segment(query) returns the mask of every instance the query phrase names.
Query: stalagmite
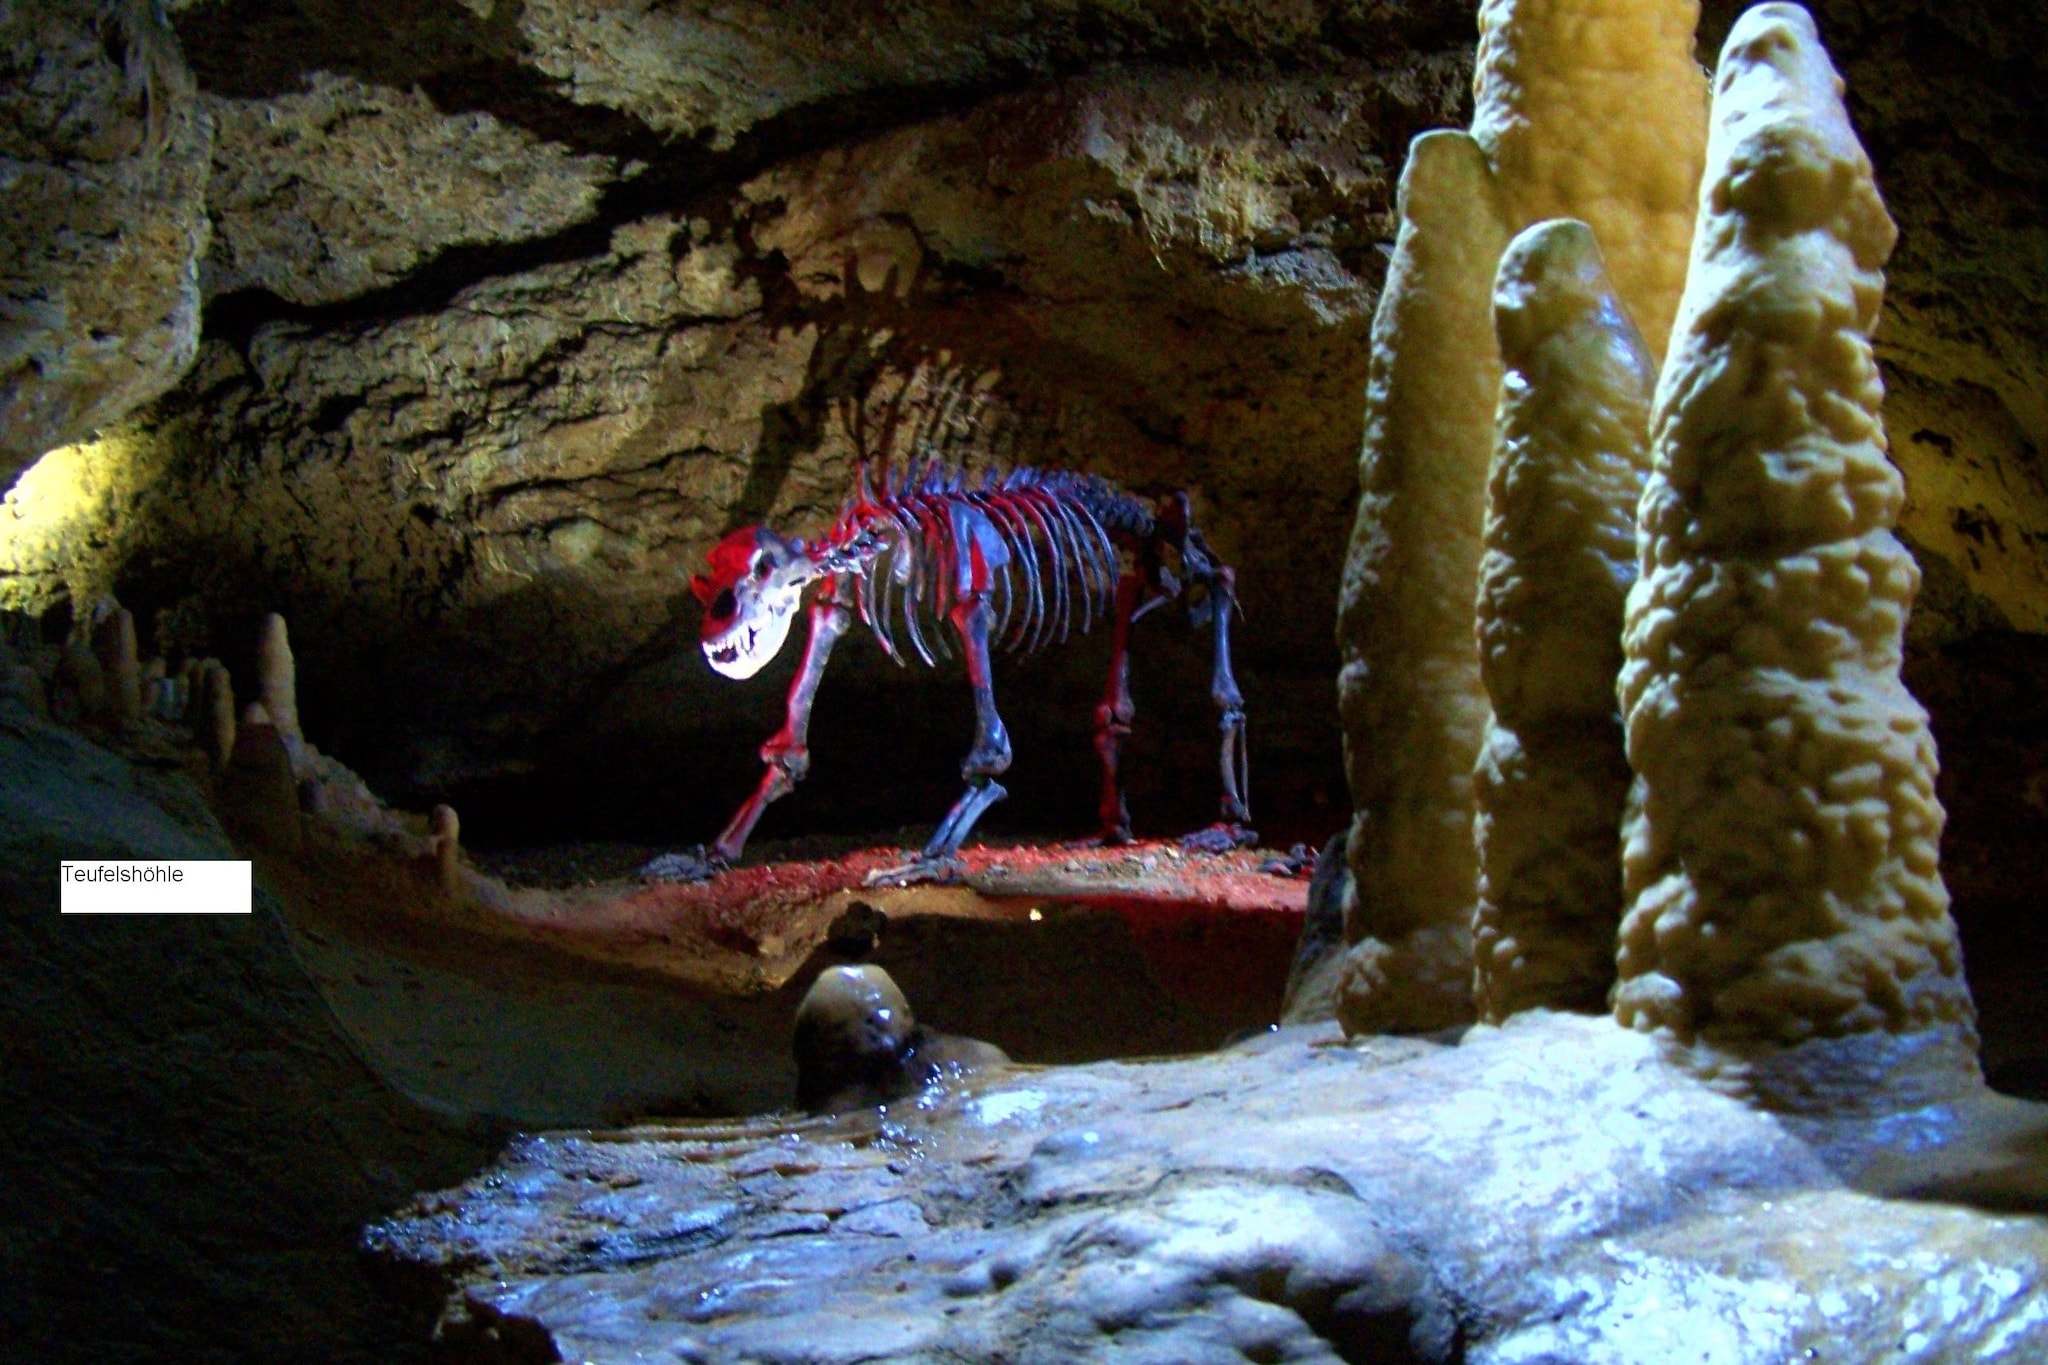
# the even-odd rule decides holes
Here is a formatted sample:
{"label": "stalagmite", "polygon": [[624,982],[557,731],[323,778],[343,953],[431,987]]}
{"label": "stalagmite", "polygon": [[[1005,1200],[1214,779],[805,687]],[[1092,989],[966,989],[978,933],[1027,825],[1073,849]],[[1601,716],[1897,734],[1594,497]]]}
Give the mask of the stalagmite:
{"label": "stalagmite", "polygon": [[179,680],[182,686],[183,706],[178,717],[189,728],[196,732],[201,726],[204,706],[203,689],[204,660],[194,656],[188,656],[179,670]]}
{"label": "stalagmite", "polygon": [[269,613],[263,621],[257,647],[258,695],[281,737],[290,742],[302,739],[296,696],[295,660],[289,642],[285,620],[279,613]]}
{"label": "stalagmite", "polygon": [[916,1094],[935,1084],[1010,1062],[1003,1050],[981,1040],[939,1032],[918,1023],[906,998],[886,970],[874,964],[831,966],[817,976],[799,1006],[794,1023],[793,1048],[798,1074],[798,1105],[814,1112],[844,1112]]}
{"label": "stalagmite", "polygon": [[217,799],[225,822],[238,839],[251,840],[271,851],[296,854],[301,847],[302,831],[298,793],[283,740],[262,703],[254,702],[246,706],[237,729],[231,757],[222,776]]}
{"label": "stalagmite", "polygon": [[1351,1032],[1436,1029],[1471,1017],[1469,931],[1476,876],[1471,830],[1471,772],[1487,714],[1471,625],[1499,368],[1492,334],[1491,295],[1495,267],[1508,236],[1480,148],[1464,133],[1439,131],[1415,139],[1399,190],[1400,231],[1373,329],[1359,507],[1339,602],[1340,698],[1350,785],[1356,811],[1348,848],[1355,892],[1345,918],[1349,947],[1339,978],[1339,1017]]}
{"label": "stalagmite", "polygon": [[231,677],[220,660],[208,658],[202,662],[197,673],[200,699],[195,705],[198,718],[194,728],[203,742],[217,782],[231,762],[237,739],[235,699]]}
{"label": "stalagmite", "polygon": [[1432,1029],[1470,1015],[1469,931],[1477,898],[1471,772],[1488,710],[1469,637],[1500,359],[1489,316],[1494,267],[1513,232],[1539,219],[1570,217],[1590,222],[1606,251],[1618,292],[1660,356],[1682,277],[1705,130],[1704,80],[1691,53],[1698,0],[1485,0],[1471,135],[1438,132],[1416,140],[1404,179],[1401,235],[1375,322],[1359,510],[1347,561],[1338,630],[1343,665],[1339,687],[1354,815],[1349,859],[1354,887],[1340,1013],[1348,1028]]}
{"label": "stalagmite", "polygon": [[1481,1017],[1492,1022],[1533,1006],[1602,1011],[1614,973],[1614,937],[1620,914],[1619,830],[1629,778],[1615,700],[1625,593],[1635,574],[1635,512],[1648,460],[1645,444],[1654,365],[1609,280],[1593,232],[1581,221],[1555,220],[1523,231],[1503,256],[1494,295],[1496,325],[1505,364],[1477,603],[1480,664],[1493,712],[1474,777],[1480,896],[1474,922],[1475,993]]}
{"label": "stalagmite", "polygon": [[811,1111],[831,1107],[841,1092],[853,1091],[858,1104],[889,1098],[902,1086],[901,1076],[916,1035],[917,1024],[909,1003],[888,973],[876,965],[830,967],[818,975],[800,1004],[794,1024],[793,1046],[798,1070],[798,1104]]}
{"label": "stalagmite", "polygon": [[1684,281],[1707,131],[1707,81],[1692,52],[1699,0],[1484,0],[1480,10],[1472,134],[1486,154],[1511,223],[1518,227],[1559,216],[1580,219],[1592,228],[1617,291],[1655,358],[1662,358]]}
{"label": "stalagmite", "polygon": [[141,676],[136,628],[132,611],[111,602],[93,628],[93,647],[105,681],[106,713],[109,722],[122,728],[138,723],[142,706]]}
{"label": "stalagmite", "polygon": [[461,890],[462,882],[459,837],[460,826],[458,814],[452,807],[441,803],[432,809],[430,820],[431,834],[439,881],[444,890],[453,893]]}
{"label": "stalagmite", "polygon": [[52,712],[63,722],[93,726],[106,724],[108,710],[105,674],[97,656],[85,638],[75,631],[63,644],[54,680]]}
{"label": "stalagmite", "polygon": [[1936,855],[1944,817],[1935,797],[1936,754],[1924,712],[1899,681],[1902,632],[1919,573],[1891,531],[1904,495],[1878,416],[1882,388],[1870,341],[1895,233],[1842,104],[1841,85],[1803,9],[1770,3],[1748,11],[1731,31],[1717,75],[1712,140],[1691,273],[1652,415],[1653,470],[1642,502],[1641,577],[1630,595],[1621,690],[1635,784],[1624,834],[1626,915],[1621,935],[1616,1009],[1623,1023],[1673,1038],[1710,1074],[1771,1102],[1802,1103],[1806,1086],[1897,1082],[1911,1056],[1944,1070],[1973,1070],[1973,1015]]}

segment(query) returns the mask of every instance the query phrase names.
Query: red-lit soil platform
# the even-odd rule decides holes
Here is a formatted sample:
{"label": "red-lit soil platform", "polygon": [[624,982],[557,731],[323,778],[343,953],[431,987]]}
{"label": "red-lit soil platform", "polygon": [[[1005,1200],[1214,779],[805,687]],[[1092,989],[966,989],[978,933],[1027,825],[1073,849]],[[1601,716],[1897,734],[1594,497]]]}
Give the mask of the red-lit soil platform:
{"label": "red-lit soil platform", "polygon": [[1021,1063],[1049,1063],[1202,1051],[1275,1020],[1306,908],[1307,881],[1263,869],[1276,855],[1252,848],[1210,855],[1159,842],[1104,849],[1027,846],[970,848],[955,882],[867,886],[871,874],[904,861],[900,849],[869,849],[832,857],[768,857],[698,884],[649,882],[618,874],[627,861],[549,869],[498,861],[509,882],[465,868],[457,886],[437,879],[431,858],[379,856],[358,841],[323,842],[291,860],[265,860],[264,876],[283,896],[295,947],[367,1061],[402,1090],[450,1112],[552,1126],[615,1120],[644,1113],[739,1113],[787,1105],[794,1089],[789,1036],[797,1005],[819,971],[840,963],[873,962],[893,975],[925,1025],[994,1042]]}
{"label": "red-lit soil platform", "polygon": [[556,892],[546,903],[517,899],[507,910],[522,932],[580,957],[659,973],[707,990],[736,994],[777,993],[834,963],[867,960],[888,969],[927,1024],[995,1042],[1021,1061],[1062,1061],[1203,1049],[1275,1019],[1305,910],[1306,882],[1260,870],[1271,852],[1200,853],[1148,842],[1106,850],[1027,846],[967,849],[957,881],[899,886],[866,884],[871,875],[904,861],[900,850],[868,850],[840,857],[739,867],[705,883],[602,884]]}

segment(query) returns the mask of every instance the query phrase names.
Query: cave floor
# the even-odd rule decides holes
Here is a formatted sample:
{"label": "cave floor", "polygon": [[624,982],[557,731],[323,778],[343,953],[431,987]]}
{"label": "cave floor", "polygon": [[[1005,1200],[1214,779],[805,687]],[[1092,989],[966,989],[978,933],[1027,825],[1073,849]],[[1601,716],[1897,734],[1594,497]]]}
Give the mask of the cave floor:
{"label": "cave floor", "polygon": [[1824,1122],[1780,1119],[1730,1098],[1669,1065],[1652,1041],[1600,1019],[1537,1013],[1451,1039],[1343,1039],[1330,1027],[1273,1031],[1204,1057],[1004,1071],[892,1106],[833,1118],[664,1123],[525,1138],[468,1185],[424,1197],[366,1235],[372,1255],[444,1312],[440,1333],[454,1359],[857,1361],[1239,1361],[1698,1362],[2039,1360],[2048,1357],[2048,1111],[1966,1086],[1939,1103]]}

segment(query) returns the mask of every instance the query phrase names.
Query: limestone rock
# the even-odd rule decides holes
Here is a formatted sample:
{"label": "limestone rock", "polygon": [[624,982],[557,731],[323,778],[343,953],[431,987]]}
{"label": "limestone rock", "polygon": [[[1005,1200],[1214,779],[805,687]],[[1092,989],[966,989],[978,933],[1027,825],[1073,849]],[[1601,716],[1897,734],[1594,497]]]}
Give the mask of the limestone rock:
{"label": "limestone rock", "polygon": [[1920,575],[1892,531],[1904,491],[1877,417],[1883,390],[1870,344],[1895,235],[1841,101],[1841,85],[1803,9],[1770,3],[1749,12],[1730,35],[1716,81],[1714,138],[1688,288],[1652,415],[1654,467],[1641,504],[1640,577],[1630,595],[1621,690],[1635,781],[1625,833],[1625,912],[1615,1008],[1623,1021],[1703,1048],[1701,1063],[1740,1083],[1771,1047],[1871,1035],[1941,1036],[1973,1048],[1972,1012],[1937,856],[1944,815],[1933,790],[1937,762],[1924,711],[1899,681],[1905,619]]}
{"label": "limestone rock", "polygon": [[166,391],[191,364],[199,338],[198,262],[209,240],[204,203],[211,132],[175,38],[157,8],[143,0],[31,0],[0,13],[0,212],[0,488],[43,452],[84,438]]}
{"label": "limestone rock", "polygon": [[518,35],[534,66],[574,102],[626,112],[668,137],[699,138],[718,148],[779,119],[892,91],[998,84],[1022,75],[1049,76],[1091,61],[1139,59],[1185,46],[1274,58],[1339,43],[1352,48],[1397,46],[1411,33],[1426,34],[1462,7],[1441,2],[1363,8],[1322,0],[1276,8],[1249,0],[1201,0],[1189,5],[1089,1],[1050,8],[956,0],[900,12],[839,0],[794,9],[765,0],[661,7],[590,6],[570,0],[530,0],[518,13]]}
{"label": "limestone rock", "polygon": [[258,287],[297,304],[324,304],[390,285],[449,247],[515,242],[542,237],[589,218],[615,169],[611,157],[576,154],[481,112],[441,113],[423,93],[372,85],[354,78],[322,72],[309,75],[302,90],[263,99],[204,98],[215,129],[212,176],[207,198],[215,235],[200,278],[209,297]]}

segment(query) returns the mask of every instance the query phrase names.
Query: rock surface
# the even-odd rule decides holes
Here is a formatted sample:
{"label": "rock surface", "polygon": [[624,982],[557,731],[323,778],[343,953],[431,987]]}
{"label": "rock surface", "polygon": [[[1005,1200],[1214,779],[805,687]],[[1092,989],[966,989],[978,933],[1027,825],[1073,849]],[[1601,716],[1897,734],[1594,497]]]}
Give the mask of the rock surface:
{"label": "rock surface", "polygon": [[773,861],[694,886],[574,877],[569,886],[509,886],[464,867],[450,895],[419,835],[352,836],[330,820],[309,820],[297,855],[244,844],[283,901],[293,949],[360,1054],[396,1090],[435,1112],[541,1128],[618,1121],[643,1113],[726,1115],[760,1112],[788,1102],[798,1087],[789,1044],[802,999],[820,972],[854,961],[883,968],[916,997],[919,1019],[936,1029],[986,1038],[1025,1062],[1068,1062],[1207,1049],[1274,1017],[1301,914],[1301,884],[1254,872],[1251,851],[1179,861],[1155,846],[1069,855],[1045,849],[970,850],[964,885],[865,888],[862,875],[899,860],[895,851],[873,850],[831,861]]}
{"label": "rock surface", "polygon": [[205,202],[211,129],[174,35],[158,9],[144,0],[32,0],[0,12],[0,326],[0,490],[43,452],[83,438],[170,389],[193,359],[201,330],[197,267],[209,244]]}
{"label": "rock surface", "polygon": [[351,1246],[359,1226],[420,1186],[460,1178],[492,1150],[482,1136],[446,1126],[396,1097],[353,1055],[288,947],[275,900],[260,891],[253,915],[59,917],[58,861],[73,858],[235,858],[195,786],[180,772],[126,759],[38,720],[9,696],[0,700],[0,1014],[9,1137],[0,1158],[0,1324],[11,1355],[46,1360],[239,1362],[252,1360],[393,1361],[422,1355],[423,1340],[373,1289]]}
{"label": "rock surface", "polygon": [[[367,1236],[379,1260],[410,1271],[423,1298],[445,1297],[441,1336],[457,1360],[1303,1360],[1629,1363],[1682,1358],[1720,1365],[1793,1359],[2026,1360],[2048,1350],[2048,1264],[2040,1188],[1987,1173],[2048,1131],[2042,1110],[1963,1095],[1925,1110],[1798,1130],[1688,1081],[1612,1022],[1534,1012],[1450,1046],[1419,1040],[1340,1041],[1333,1030],[1287,1030],[1206,1058],[1021,1072],[979,1088],[830,1120],[668,1126],[523,1139],[490,1172],[460,1189],[424,1197]],[[1965,1148],[1995,1155],[1974,1177],[1943,1180]],[[1921,1151],[1903,1166],[1879,1160],[1889,1139]]]}
{"label": "rock surface", "polygon": [[308,76],[303,90],[266,99],[238,100],[206,97],[215,130],[212,176],[207,199],[216,234],[201,277],[209,297],[258,288],[294,304],[328,303],[387,287],[450,247],[515,242],[551,235],[595,214],[600,189],[616,172],[612,158],[575,154],[480,112],[443,114],[417,88],[403,92],[324,72]]}

